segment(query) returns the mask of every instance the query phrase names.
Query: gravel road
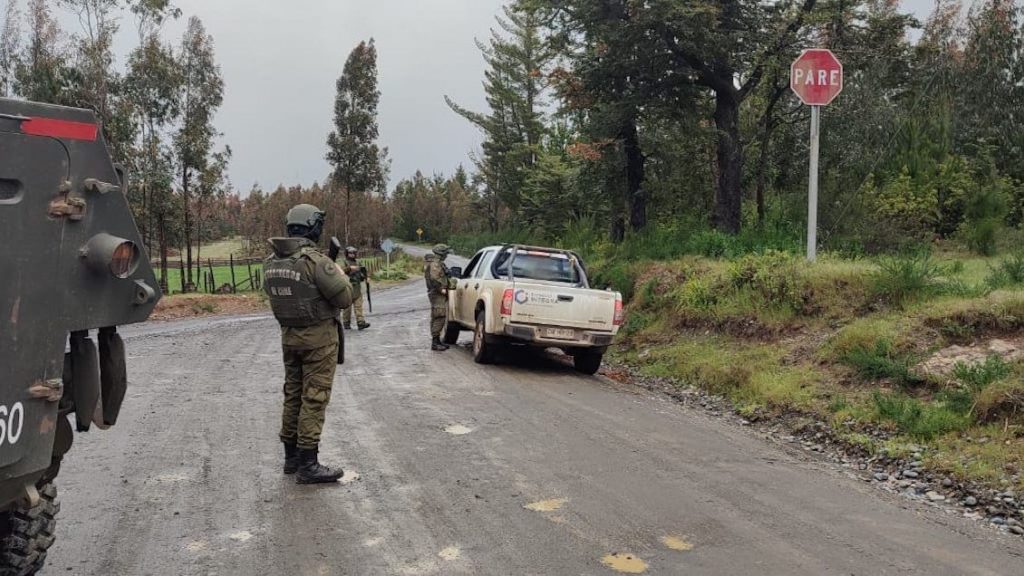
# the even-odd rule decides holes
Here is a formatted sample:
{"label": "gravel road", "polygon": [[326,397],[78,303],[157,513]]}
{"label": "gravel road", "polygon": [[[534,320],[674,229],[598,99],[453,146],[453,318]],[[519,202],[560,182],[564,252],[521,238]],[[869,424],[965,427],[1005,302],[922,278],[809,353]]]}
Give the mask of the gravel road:
{"label": "gravel road", "polygon": [[442,354],[428,350],[428,304],[419,282],[376,294],[372,329],[348,337],[348,363],[336,381],[322,448],[322,460],[346,468],[346,481],[336,486],[305,487],[282,475],[278,428],[282,377],[277,326],[268,315],[143,325],[127,331],[131,385],[118,426],[78,437],[58,479],[64,506],[47,574],[130,575],[328,575],[529,574],[560,575],[634,573],[694,575],[1024,574],[1024,548],[1019,539],[1003,538],[956,517],[887,497],[830,466],[765,443],[751,432],[682,407],[665,398],[598,378],[578,376],[555,358],[515,353],[498,366],[476,366],[465,345]]}

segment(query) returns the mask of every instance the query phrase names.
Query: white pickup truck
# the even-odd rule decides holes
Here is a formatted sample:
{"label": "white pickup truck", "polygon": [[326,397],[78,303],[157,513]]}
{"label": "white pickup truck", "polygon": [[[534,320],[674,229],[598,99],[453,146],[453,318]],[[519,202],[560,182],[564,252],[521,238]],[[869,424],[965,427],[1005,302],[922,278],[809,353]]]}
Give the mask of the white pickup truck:
{"label": "white pickup truck", "polygon": [[594,374],[599,369],[603,356],[624,321],[622,296],[616,292],[590,289],[585,269],[577,255],[565,250],[515,245],[485,247],[471,259],[465,269],[451,268],[454,287],[449,291],[447,324],[443,338],[446,343],[455,345],[462,330],[474,330],[473,355],[477,363],[489,363],[493,358],[495,348],[504,344],[516,343],[542,348],[559,348],[572,357],[579,373]]}

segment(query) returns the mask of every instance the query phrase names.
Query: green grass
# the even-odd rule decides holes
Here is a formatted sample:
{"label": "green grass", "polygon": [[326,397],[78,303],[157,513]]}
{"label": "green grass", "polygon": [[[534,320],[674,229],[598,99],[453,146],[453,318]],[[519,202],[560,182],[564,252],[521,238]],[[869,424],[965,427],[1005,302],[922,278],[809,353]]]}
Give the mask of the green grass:
{"label": "green grass", "polygon": [[[231,283],[231,270],[230,266],[215,266],[213,268],[215,285],[218,289],[222,285]],[[171,292],[181,292],[181,279],[182,271],[174,267],[169,267],[168,272],[168,287]],[[235,279],[237,283],[247,282],[248,278],[248,270],[246,266],[236,264],[235,269]],[[203,286],[202,281],[202,277],[197,277],[193,268],[193,281],[201,290]],[[258,270],[262,274],[262,264],[253,264],[252,268],[254,276]],[[242,286],[241,291],[251,291],[250,286]],[[202,270],[203,275],[208,272],[209,268],[204,266]],[[155,270],[159,279],[159,269]]]}

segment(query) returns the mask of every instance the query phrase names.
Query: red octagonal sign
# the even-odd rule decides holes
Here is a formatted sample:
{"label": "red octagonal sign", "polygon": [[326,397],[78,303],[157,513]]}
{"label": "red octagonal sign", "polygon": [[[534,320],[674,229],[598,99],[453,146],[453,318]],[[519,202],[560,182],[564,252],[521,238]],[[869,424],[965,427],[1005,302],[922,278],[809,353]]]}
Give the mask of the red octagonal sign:
{"label": "red octagonal sign", "polygon": [[804,104],[815,106],[829,105],[843,89],[843,69],[842,65],[833,53],[826,49],[807,49],[791,64],[791,88]]}

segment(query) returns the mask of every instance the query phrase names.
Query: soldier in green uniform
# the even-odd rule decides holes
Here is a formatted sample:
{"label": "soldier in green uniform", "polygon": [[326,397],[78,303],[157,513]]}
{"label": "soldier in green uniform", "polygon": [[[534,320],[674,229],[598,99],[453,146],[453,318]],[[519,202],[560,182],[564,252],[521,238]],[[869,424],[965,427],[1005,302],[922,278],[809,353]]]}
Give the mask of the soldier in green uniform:
{"label": "soldier in green uniform", "polygon": [[351,329],[351,320],[354,309],[358,329],[363,330],[370,327],[370,324],[366,322],[363,307],[362,285],[368,279],[364,276],[362,267],[358,261],[358,253],[355,247],[350,246],[345,249],[345,271],[351,282],[353,289],[353,302],[351,307],[345,309],[343,316],[344,328]]}
{"label": "soldier in green uniform", "polygon": [[445,325],[447,314],[447,301],[449,286],[449,271],[444,262],[450,252],[449,246],[442,244],[438,244],[433,248],[433,252],[425,257],[424,275],[429,299],[431,306],[431,314],[430,327],[432,338],[431,349],[435,351],[444,351],[449,348],[440,338]]}
{"label": "soldier in green uniform", "polygon": [[285,451],[284,473],[289,474],[297,473],[297,482],[303,484],[336,482],[344,474],[341,469],[334,470],[318,462],[318,447],[332,388],[338,358],[339,340],[337,326],[339,312],[352,304],[352,287],[341,268],[318,250],[317,246],[323,227],[324,213],[312,205],[300,204],[291,209],[287,216],[287,238],[270,238],[273,253],[264,263],[264,287],[269,297],[273,312],[280,325],[285,373],[283,412],[280,435]]}

